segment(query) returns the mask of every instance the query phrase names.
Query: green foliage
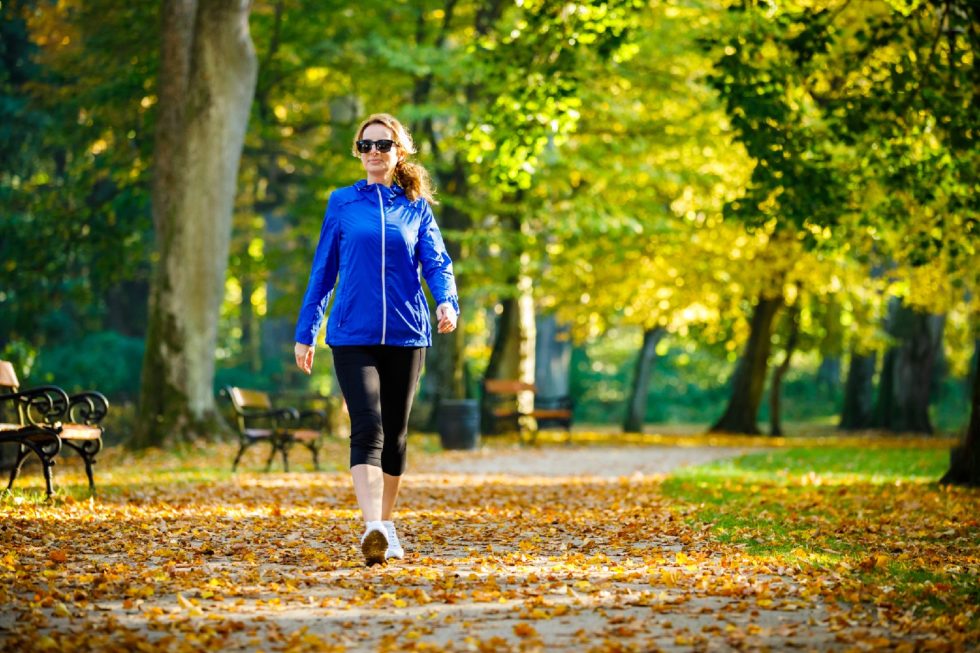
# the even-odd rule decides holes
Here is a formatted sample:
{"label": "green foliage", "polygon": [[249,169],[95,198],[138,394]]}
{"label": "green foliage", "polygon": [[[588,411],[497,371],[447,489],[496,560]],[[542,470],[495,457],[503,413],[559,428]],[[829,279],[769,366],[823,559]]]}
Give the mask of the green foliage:
{"label": "green foliage", "polygon": [[[732,368],[723,348],[708,348],[693,340],[674,338],[665,343],[653,366],[646,405],[645,420],[648,424],[696,424],[705,426],[719,415],[729,392],[726,382]],[[634,332],[616,330],[590,344],[573,348],[571,363],[571,391],[576,400],[575,416],[577,423],[619,425],[622,420],[639,349],[639,343]],[[828,382],[819,376],[819,355],[798,355],[782,385],[782,418],[787,422],[818,424],[824,427],[836,425],[842,404],[842,380]],[[969,417],[968,380],[961,377],[943,377],[932,396],[931,415],[938,432],[956,435],[963,430]],[[769,419],[768,384],[759,413],[759,421],[767,423]],[[794,425],[787,429],[791,436],[802,427]]]}
{"label": "green foliage", "polygon": [[[620,327],[665,327],[671,334],[655,367],[647,413],[649,422],[705,421],[720,408],[731,364],[747,333],[746,311],[762,289],[783,294],[801,309],[801,353],[784,386],[786,419],[829,418],[840,397],[810,392],[817,356],[883,347],[878,321],[890,291],[903,296],[910,305],[951,314],[954,376],[962,376],[974,340],[980,285],[977,243],[978,216],[975,10],[965,0],[912,2],[722,3],[684,0],[563,3],[552,0],[376,2],[285,0],[254,5],[250,25],[260,59],[259,81],[242,162],[226,297],[221,316],[217,386],[230,382],[266,388],[328,389],[332,383],[325,355],[313,379],[291,367],[291,332],[329,192],[363,174],[349,147],[355,126],[368,112],[391,111],[407,122],[439,187],[438,217],[456,259],[468,331],[466,359],[485,366],[495,302],[515,294],[514,278],[533,278],[538,309],[556,311],[583,344],[575,353],[572,380],[580,422],[619,422],[640,341]],[[152,260],[150,186],[155,110],[159,2],[3,0],[0,17],[0,349],[24,371],[127,398],[138,385],[136,341],[145,329],[145,288]],[[963,384],[946,379],[934,408],[940,429],[957,429],[965,419]]]}
{"label": "green foliage", "polygon": [[846,205],[845,189],[840,166],[834,159],[833,143],[818,108],[805,88],[810,78],[822,70],[817,55],[825,53],[830,45],[830,11],[805,9],[797,13],[781,12],[772,17],[762,8],[742,5],[718,31],[722,36],[704,39],[704,43],[716,54],[715,69],[707,79],[721,96],[737,136],[755,162],[750,182],[741,196],[726,205],[726,213],[757,229],[774,220],[778,227],[785,224],[800,232],[812,245],[815,232],[809,226],[826,227],[836,225]]}
{"label": "green foliage", "polygon": [[115,332],[106,331],[91,333],[75,339],[46,347],[39,352],[36,365],[23,383],[27,385],[55,384],[70,392],[97,390],[108,396],[115,402],[135,401],[139,393],[140,369],[143,356],[143,342],[141,338],[128,337]]}
{"label": "green foliage", "polygon": [[[0,157],[0,194],[5,215],[0,224],[0,254],[5,283],[0,288],[0,343],[19,338],[38,344],[50,340],[59,341],[101,328],[107,309],[103,299],[118,282],[145,275],[150,217],[147,192],[148,154],[151,143],[146,124],[147,107],[153,106],[144,85],[154,66],[155,48],[147,55],[145,45],[152,30],[153,8],[142,3],[132,5],[109,0],[57,7],[41,2],[4,2],[0,16],[0,30],[15,37],[3,39],[5,56],[0,57],[0,95],[16,104],[8,135],[0,148],[16,148],[17,154]],[[72,315],[75,329],[67,328],[53,316]]]}

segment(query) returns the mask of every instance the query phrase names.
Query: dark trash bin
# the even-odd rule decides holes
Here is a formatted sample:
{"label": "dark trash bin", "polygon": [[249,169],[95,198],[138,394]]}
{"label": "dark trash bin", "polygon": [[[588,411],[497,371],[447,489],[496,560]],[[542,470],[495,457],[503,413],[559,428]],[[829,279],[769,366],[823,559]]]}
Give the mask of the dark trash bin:
{"label": "dark trash bin", "polygon": [[462,400],[442,400],[438,406],[437,426],[442,447],[451,450],[470,450],[478,448],[480,436],[479,429],[480,423],[479,402],[475,399],[464,399]]}

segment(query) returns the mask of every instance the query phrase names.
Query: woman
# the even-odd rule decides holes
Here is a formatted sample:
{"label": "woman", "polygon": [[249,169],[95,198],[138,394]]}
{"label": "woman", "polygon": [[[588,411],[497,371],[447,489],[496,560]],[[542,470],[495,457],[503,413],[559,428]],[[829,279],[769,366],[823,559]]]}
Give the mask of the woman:
{"label": "woman", "polygon": [[356,497],[366,525],[360,546],[368,566],[405,556],[391,518],[405,467],[407,423],[426,348],[432,345],[428,306],[420,283],[419,266],[437,303],[438,332],[446,334],[455,330],[459,308],[452,263],[430,209],[434,194],[425,168],[406,160],[416,149],[405,127],[390,114],[373,114],[359,126],[352,152],[361,159],[367,178],[331,193],[295,333],[295,363],[309,375],[314,361],[314,342],[339,273],[339,282],[327,326],[327,344],[332,348],[335,370],[351,417],[350,468]]}

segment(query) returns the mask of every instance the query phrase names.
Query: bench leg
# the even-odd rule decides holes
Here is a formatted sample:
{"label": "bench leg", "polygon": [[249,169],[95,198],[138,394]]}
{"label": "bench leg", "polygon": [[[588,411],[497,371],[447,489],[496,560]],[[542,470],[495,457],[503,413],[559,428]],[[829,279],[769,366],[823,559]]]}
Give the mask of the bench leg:
{"label": "bench leg", "polygon": [[249,444],[249,443],[243,441],[240,443],[240,447],[235,458],[233,462],[232,468],[232,472],[235,472],[238,464]]}
{"label": "bench leg", "polygon": [[53,492],[52,469],[55,460],[44,460],[42,457],[43,471],[46,487],[46,496],[50,498]]}
{"label": "bench leg", "polygon": [[288,449],[291,443],[287,441],[280,442],[280,450],[283,463],[283,468],[284,472],[288,473],[289,469],[288,464]]}
{"label": "bench leg", "polygon": [[23,463],[30,450],[26,445],[20,444],[18,448],[18,454],[14,465],[12,466],[8,484],[8,491],[11,490],[14,483],[19,473]]}
{"label": "bench leg", "polygon": [[320,471],[318,456],[318,444],[315,442],[308,445],[309,450],[310,449],[312,456],[314,468],[315,471]]}
{"label": "bench leg", "polygon": [[269,457],[267,460],[265,468],[265,472],[269,472],[271,470],[271,466],[276,453],[278,449],[278,443],[273,437],[270,441],[271,448]]}
{"label": "bench leg", "polygon": [[16,462],[12,469],[7,489],[10,490],[19,473],[24,461],[29,453],[33,451],[41,461],[46,488],[46,495],[49,499],[53,493],[52,468],[54,464],[54,460],[61,448],[61,441],[57,440],[47,444],[21,443]]}
{"label": "bench leg", "polygon": [[63,442],[74,449],[84,461],[86,474],[88,479],[90,492],[94,494],[95,490],[93,466],[96,461],[95,456],[101,451],[103,444],[101,439],[97,440],[87,440],[78,445],[70,441]]}

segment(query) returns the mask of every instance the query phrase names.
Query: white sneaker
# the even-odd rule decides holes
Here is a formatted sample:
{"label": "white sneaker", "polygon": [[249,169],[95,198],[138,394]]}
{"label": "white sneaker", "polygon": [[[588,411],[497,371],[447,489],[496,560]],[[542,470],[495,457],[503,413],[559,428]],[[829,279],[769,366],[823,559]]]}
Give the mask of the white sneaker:
{"label": "white sneaker", "polygon": [[364,534],[361,539],[361,549],[364,556],[366,564],[370,566],[384,563],[386,558],[385,554],[388,547],[388,540],[384,524],[380,521],[372,521],[366,523],[366,529]]}
{"label": "white sneaker", "polygon": [[387,535],[388,545],[385,554],[385,559],[395,558],[400,559],[404,559],[404,550],[399,541],[393,521],[382,521]]}

